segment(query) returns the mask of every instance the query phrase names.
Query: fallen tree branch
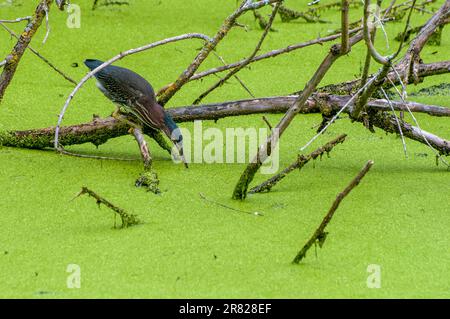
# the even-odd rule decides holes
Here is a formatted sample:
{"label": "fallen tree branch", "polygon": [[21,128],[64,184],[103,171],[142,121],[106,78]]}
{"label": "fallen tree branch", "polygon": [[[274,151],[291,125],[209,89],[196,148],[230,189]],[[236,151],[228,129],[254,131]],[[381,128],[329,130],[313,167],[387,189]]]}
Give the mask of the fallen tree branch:
{"label": "fallen tree branch", "polygon": [[[176,122],[191,122],[197,120],[214,120],[234,116],[271,113],[285,113],[296,100],[298,96],[284,96],[234,101],[197,106],[180,107],[167,109],[167,111]],[[129,126],[124,122],[110,117],[102,119],[94,118],[92,122],[60,128],[60,143],[67,146],[78,144],[91,143],[98,146],[113,138],[128,135]],[[21,131],[0,131],[0,144],[6,146],[36,149],[53,148],[55,131],[54,127]],[[318,95],[307,100],[305,104],[299,108],[298,114],[323,113],[334,113],[340,110],[348,101],[352,97],[320,94],[320,99]],[[419,112],[436,116],[450,116],[450,108],[422,104],[413,102],[408,102],[409,107],[412,112]],[[383,111],[390,111],[388,101],[380,99],[369,101],[368,108]],[[145,128],[144,133],[155,139],[170,154],[171,148],[160,134],[154,136],[155,132]],[[393,108],[398,111],[407,111],[406,107],[403,102],[392,101]],[[389,126],[385,128],[390,132],[394,132]],[[349,105],[347,112],[351,111],[353,106]],[[449,148],[442,148],[445,153]],[[444,142],[439,144],[445,146]]]}
{"label": "fallen tree branch", "polygon": [[[450,73],[450,59],[445,61],[435,62],[427,64],[417,64],[417,72],[416,74],[419,79],[419,82],[424,78],[429,76]],[[355,79],[357,80],[348,81],[336,84],[332,84],[321,87],[317,89],[317,92],[334,94],[343,95],[355,93],[361,85],[361,79]],[[397,85],[401,84],[398,77],[394,71],[390,71],[387,75],[385,80],[383,81],[382,85],[385,89],[392,85],[389,83],[391,82]],[[397,71],[401,74],[403,69],[401,65],[397,64],[395,67]],[[405,84],[414,83],[412,78],[407,78]],[[293,95],[296,95],[302,92],[301,91],[293,92]]]}
{"label": "fallen tree branch", "polygon": [[326,239],[328,234],[325,230],[326,226],[328,225],[337,209],[342,201],[361,181],[373,165],[374,161],[368,161],[366,164],[358,174],[342,192],[338,194],[330,209],[313,235],[307,242],[299,252],[291,263],[298,264],[305,257],[307,252],[313,244],[318,244],[321,249]]}
{"label": "fallen tree branch", "polygon": [[79,197],[85,194],[87,194],[95,199],[98,206],[102,204],[114,211],[114,212],[120,216],[122,223],[122,228],[125,228],[141,223],[141,222],[136,215],[130,214],[121,208],[118,207],[113,204],[96,193],[86,187],[82,187],[81,191],[75,196],[75,198]]}
{"label": "fallen tree branch", "polygon": [[311,153],[305,156],[303,155],[298,155],[298,158],[294,162],[284,169],[279,173],[269,179],[254,187],[249,190],[250,194],[258,193],[266,191],[270,191],[274,186],[284,178],[291,172],[297,169],[301,170],[303,166],[307,164],[310,160],[314,160],[318,157],[322,158],[323,154],[325,153],[328,155],[331,150],[337,145],[344,142],[347,135],[345,134],[339,136],[331,141],[320,147]]}
{"label": "fallen tree branch", "polygon": [[380,113],[372,116],[371,120],[374,126],[380,128],[389,133],[393,133],[400,134],[400,128],[403,135],[408,138],[430,146],[436,150],[440,155],[444,155],[446,156],[450,155],[450,141],[441,138],[429,132],[425,131],[406,122],[402,120],[398,119],[398,123],[396,117],[387,113]]}

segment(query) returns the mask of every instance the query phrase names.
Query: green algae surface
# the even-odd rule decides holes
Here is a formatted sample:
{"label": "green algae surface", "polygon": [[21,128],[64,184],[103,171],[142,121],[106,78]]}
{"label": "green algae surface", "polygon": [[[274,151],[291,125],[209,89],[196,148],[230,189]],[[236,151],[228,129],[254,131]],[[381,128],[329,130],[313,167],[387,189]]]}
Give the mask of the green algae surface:
{"label": "green algae surface", "polygon": [[[244,201],[232,201],[231,194],[246,164],[191,164],[188,170],[173,163],[166,152],[149,140],[162,193],[157,195],[135,187],[134,183],[142,170],[139,151],[131,135],[111,140],[97,148],[90,144],[68,147],[70,151],[86,154],[126,158],[132,161],[99,160],[58,155],[53,150],[29,150],[0,147],[0,297],[27,298],[332,298],[363,298],[450,297],[450,182],[450,172],[442,165],[436,166],[433,152],[424,145],[407,139],[408,159],[404,155],[400,137],[377,130],[374,135],[359,124],[341,118],[306,151],[310,151],[343,133],[348,134],[346,142],[335,147],[330,157],[318,160],[289,175],[269,193],[251,195]],[[46,44],[41,44],[45,34],[45,22],[30,45],[77,81],[87,74],[82,62],[87,58],[108,59],[122,51],[182,33],[199,32],[213,36],[223,21],[236,7],[236,1],[131,0],[129,6],[110,6],[91,11],[92,1],[73,1],[81,6],[81,27],[73,29],[66,27],[67,13],[52,8],[50,16],[51,31]],[[30,52],[26,52],[0,107],[0,130],[26,129],[56,125],[57,116],[73,86]],[[330,43],[303,49],[254,64],[238,74],[256,97],[283,95],[302,89],[325,55]],[[125,58],[116,64],[138,71],[158,89],[173,81],[188,65],[202,45],[200,39],[171,44]],[[299,20],[283,24],[278,17],[262,48],[262,52],[315,38],[339,27],[339,10],[323,11],[322,18],[331,24],[307,24]],[[370,158],[376,162],[364,180],[342,203],[327,229],[329,234],[323,249],[311,250],[299,266],[290,262],[319,224],[335,198]],[[65,117],[64,125],[89,122],[94,114],[107,117],[115,108],[106,100],[90,80],[74,98]],[[251,54],[262,32],[251,13],[238,19],[249,29],[235,27],[216,51],[229,63]],[[315,126],[321,122],[320,115],[300,115],[293,122],[280,142],[280,168],[287,166],[297,157],[298,149],[315,134]],[[346,56],[338,60],[323,80],[322,85],[350,80],[359,75],[366,55],[361,42]],[[114,228],[114,213],[86,196],[72,201],[83,185],[88,187],[128,212],[139,216],[143,224],[120,230]],[[186,85],[166,107],[188,105],[218,79],[214,75]],[[204,122],[203,128],[266,127],[259,114]],[[204,103],[248,98],[246,91],[233,79],[204,99]],[[441,46],[427,46],[421,55],[425,63],[449,59],[450,33],[443,30]],[[449,119],[417,115],[422,128],[448,139],[450,135]],[[30,15],[38,1],[13,1],[19,5],[0,7],[0,18],[9,19]],[[407,87],[410,94],[426,87],[450,82],[449,74],[426,78],[420,85]],[[381,288],[367,288],[368,265],[380,265]],[[449,95],[419,96],[414,101],[450,107]],[[69,264],[80,266],[81,288],[68,288]],[[16,41],[0,29],[0,57],[6,56]],[[201,199],[200,192],[210,199],[239,210],[262,212],[263,216],[243,214]],[[377,43],[383,53],[393,52],[399,43],[392,41],[388,50],[380,31]],[[385,26],[390,40],[404,28],[400,22]],[[222,64],[212,54],[200,70]],[[423,24],[429,16],[414,13],[413,26]],[[286,1],[287,6],[301,10],[307,7],[295,1]],[[351,9],[352,21],[362,15],[360,9]],[[268,120],[275,125],[282,115],[268,115]],[[257,174],[252,186],[266,179],[267,175]],[[9,26],[20,34],[23,23]],[[181,127],[193,130],[193,123],[182,123]]]}

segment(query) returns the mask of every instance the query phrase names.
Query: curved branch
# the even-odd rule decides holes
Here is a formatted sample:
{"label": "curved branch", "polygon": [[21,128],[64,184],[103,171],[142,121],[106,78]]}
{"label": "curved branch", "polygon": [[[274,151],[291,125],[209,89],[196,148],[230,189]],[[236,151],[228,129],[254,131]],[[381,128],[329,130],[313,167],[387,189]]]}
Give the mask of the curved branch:
{"label": "curved branch", "polygon": [[[383,65],[385,65],[389,63],[389,59],[386,57],[384,57],[380,54],[378,52],[375,48],[372,41],[372,29],[375,28],[374,23],[370,21],[371,25],[371,28],[369,25],[369,12],[370,0],[365,0],[364,5],[363,25],[363,29],[364,39],[367,47],[373,59],[379,63]],[[379,8],[377,5],[377,11],[375,15],[379,16]]]}

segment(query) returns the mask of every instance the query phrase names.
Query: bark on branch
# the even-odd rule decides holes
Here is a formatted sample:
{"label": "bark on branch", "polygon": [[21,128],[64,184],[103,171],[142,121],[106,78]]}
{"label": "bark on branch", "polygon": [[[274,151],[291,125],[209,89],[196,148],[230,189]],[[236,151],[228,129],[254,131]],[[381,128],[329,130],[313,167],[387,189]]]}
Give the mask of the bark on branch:
{"label": "bark on branch", "polygon": [[[296,100],[298,96],[283,96],[234,101],[197,106],[180,107],[167,109],[167,111],[176,122],[189,122],[197,120],[218,120],[224,117],[271,113],[285,113]],[[123,121],[109,117],[104,119],[94,118],[92,122],[76,125],[62,127],[60,131],[60,143],[67,146],[78,144],[91,143],[98,146],[104,143],[109,139],[127,135],[130,127]],[[0,144],[6,146],[37,149],[52,148],[54,143],[55,127],[20,131],[0,131]],[[307,100],[298,110],[298,114],[319,113],[331,114],[339,111],[349,100],[351,96],[339,96],[323,94],[319,94]],[[450,109],[445,107],[409,102],[408,106],[411,111],[436,116],[450,117]],[[389,111],[390,107],[388,101],[381,99],[369,101],[368,108],[379,111]],[[160,135],[145,128],[144,133],[155,139],[170,154],[171,148]],[[379,119],[374,122],[375,125],[389,132],[397,132],[390,124]],[[438,138],[441,142],[437,143],[441,152],[449,154],[448,142],[442,139]],[[407,110],[405,103],[392,101],[393,108],[398,111],[403,111]],[[409,137],[423,143],[423,139],[412,127],[407,130],[413,132]],[[352,112],[353,104],[350,104],[345,112]]]}

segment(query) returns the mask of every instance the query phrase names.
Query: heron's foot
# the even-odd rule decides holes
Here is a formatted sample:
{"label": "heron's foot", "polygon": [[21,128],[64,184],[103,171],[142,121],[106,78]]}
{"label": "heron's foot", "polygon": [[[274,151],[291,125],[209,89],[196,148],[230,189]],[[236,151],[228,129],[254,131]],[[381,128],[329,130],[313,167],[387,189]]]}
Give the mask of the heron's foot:
{"label": "heron's foot", "polygon": [[159,186],[159,180],[156,172],[151,168],[150,168],[141,173],[141,174],[137,180],[136,179],[135,186],[138,187],[144,187],[149,191],[153,192],[155,194],[160,194],[161,192],[158,186]]}

